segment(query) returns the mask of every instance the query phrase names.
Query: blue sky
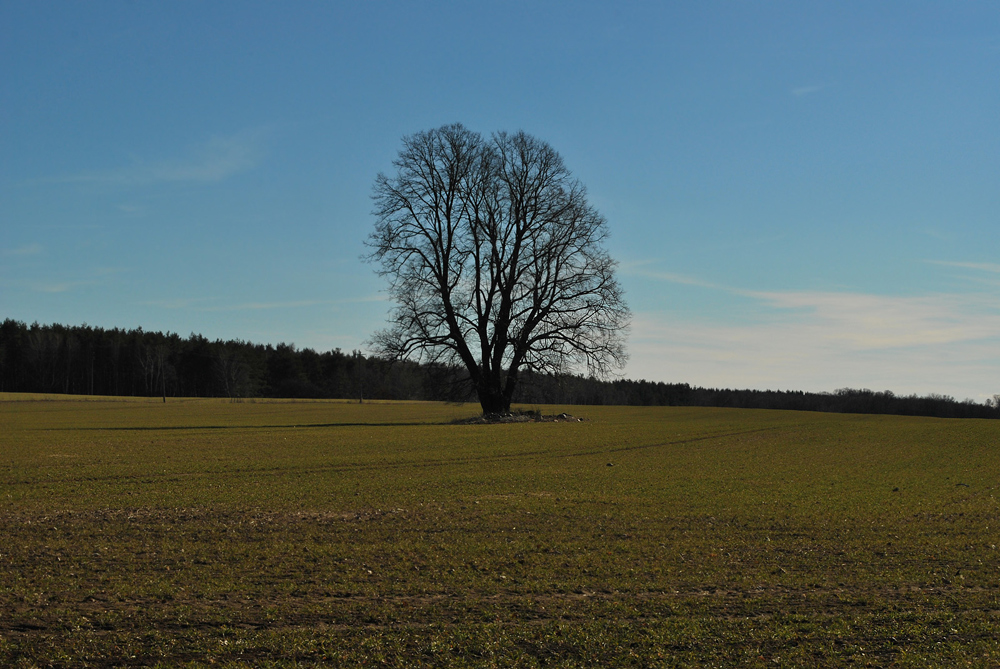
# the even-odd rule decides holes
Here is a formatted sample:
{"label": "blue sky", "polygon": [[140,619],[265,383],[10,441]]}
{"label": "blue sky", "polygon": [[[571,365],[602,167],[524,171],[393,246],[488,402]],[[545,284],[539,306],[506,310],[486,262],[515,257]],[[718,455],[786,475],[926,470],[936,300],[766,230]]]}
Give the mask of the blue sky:
{"label": "blue sky", "polygon": [[826,390],[848,386],[984,400],[1000,389],[1000,6],[990,2],[409,3],[5,2],[0,10],[0,318],[160,330],[317,348],[353,350],[384,323],[388,308],[381,282],[359,258],[372,225],[370,191],[377,172],[388,171],[404,135],[457,121],[481,132],[523,129],[556,147],[610,224],[610,243],[634,316],[626,376],[710,386]]}

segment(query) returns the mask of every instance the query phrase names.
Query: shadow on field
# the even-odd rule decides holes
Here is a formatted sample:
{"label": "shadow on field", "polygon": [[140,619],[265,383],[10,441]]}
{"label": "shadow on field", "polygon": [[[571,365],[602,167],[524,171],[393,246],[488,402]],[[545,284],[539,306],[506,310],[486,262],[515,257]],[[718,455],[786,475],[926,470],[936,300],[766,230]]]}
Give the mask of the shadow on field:
{"label": "shadow on field", "polygon": [[170,431],[193,430],[231,430],[284,429],[355,427],[410,427],[450,425],[448,422],[439,423],[423,422],[355,422],[351,423],[330,423],[266,425],[188,425],[176,426],[86,427],[38,428],[39,431]]}

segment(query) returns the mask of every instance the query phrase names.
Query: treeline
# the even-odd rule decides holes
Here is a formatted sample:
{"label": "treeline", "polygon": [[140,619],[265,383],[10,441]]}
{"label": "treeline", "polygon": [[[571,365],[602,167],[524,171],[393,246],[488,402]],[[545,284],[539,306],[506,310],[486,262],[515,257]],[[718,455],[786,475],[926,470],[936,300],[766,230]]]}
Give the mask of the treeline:
{"label": "treeline", "polygon": [[0,391],[125,396],[210,397],[248,398],[252,397],[465,400],[464,389],[454,370],[406,362],[396,363],[337,350],[322,353],[285,344],[261,345],[239,340],[213,341],[194,333],[185,339],[174,333],[147,332],[141,329],[103,329],[99,327],[27,324],[9,319],[0,324]]}
{"label": "treeline", "polygon": [[[337,349],[322,353],[285,344],[263,345],[238,340],[212,341],[193,333],[185,339],[176,334],[84,326],[30,325],[9,319],[0,324],[0,391],[75,394],[180,397],[227,397],[237,400],[254,397],[476,401],[463,370],[443,366],[383,360]],[[944,396],[898,396],[888,391],[842,389],[832,393],[715,389],[640,380],[604,381],[572,375],[541,375],[524,373],[515,402],[526,404],[550,404],[732,407],[972,418],[999,418],[997,401],[980,404]]]}
{"label": "treeline", "polygon": [[775,409],[844,413],[883,414],[956,418],[1000,418],[998,395],[982,405],[971,400],[959,401],[947,395],[901,396],[889,391],[843,388],[830,393],[814,393],[795,391],[721,389],[694,387],[684,383],[676,384],[631,380],[603,381],[575,376],[533,376],[529,374],[518,401],[524,403],[545,403],[591,405],[686,406]]}

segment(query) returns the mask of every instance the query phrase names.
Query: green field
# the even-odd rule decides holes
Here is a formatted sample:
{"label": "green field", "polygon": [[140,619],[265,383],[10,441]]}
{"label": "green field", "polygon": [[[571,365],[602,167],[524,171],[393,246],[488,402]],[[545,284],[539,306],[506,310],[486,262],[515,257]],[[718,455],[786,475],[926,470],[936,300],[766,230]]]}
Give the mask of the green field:
{"label": "green field", "polygon": [[451,425],[478,412],[476,406],[418,403],[160,401],[0,395],[0,667],[229,666],[964,666],[997,667],[1000,658],[1000,422],[697,408],[541,407],[546,414],[568,411],[586,422]]}

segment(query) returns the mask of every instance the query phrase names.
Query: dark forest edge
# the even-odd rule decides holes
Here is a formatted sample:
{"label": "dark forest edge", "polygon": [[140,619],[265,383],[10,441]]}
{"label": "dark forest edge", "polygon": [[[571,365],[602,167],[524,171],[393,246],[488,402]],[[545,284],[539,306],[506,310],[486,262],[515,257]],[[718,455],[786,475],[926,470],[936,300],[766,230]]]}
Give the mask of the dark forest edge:
{"label": "dark forest edge", "polygon": [[[184,339],[177,334],[94,327],[32,324],[6,319],[0,326],[0,392],[60,393],[85,395],[175,397],[282,398],[477,401],[463,370],[451,367],[389,360],[336,350],[321,353],[292,344],[264,345],[237,340],[211,341],[195,333]],[[828,394],[793,391],[715,389],[629,379],[607,381],[566,374],[524,374],[514,402],[521,404],[545,404],[726,407],[967,418],[1000,418],[997,395],[983,404],[942,395],[898,396],[889,391],[844,388]]]}

